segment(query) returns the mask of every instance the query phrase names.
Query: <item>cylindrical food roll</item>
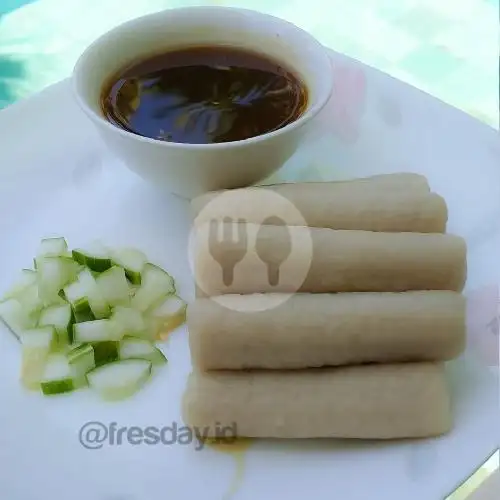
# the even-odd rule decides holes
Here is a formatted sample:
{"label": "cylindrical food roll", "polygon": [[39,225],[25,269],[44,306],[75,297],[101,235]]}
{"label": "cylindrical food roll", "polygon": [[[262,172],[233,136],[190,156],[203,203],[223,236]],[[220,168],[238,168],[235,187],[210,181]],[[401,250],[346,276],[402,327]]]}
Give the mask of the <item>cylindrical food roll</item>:
{"label": "cylindrical food roll", "polygon": [[197,228],[194,240],[194,268],[197,287],[209,296],[232,293],[243,294],[268,292],[293,293],[297,291],[315,293],[381,291],[440,290],[462,291],[466,276],[466,244],[462,237],[444,234],[402,233],[380,233],[376,232],[336,230],[316,228],[227,223],[213,221]]}
{"label": "cylindrical food roll", "polygon": [[371,365],[321,369],[282,371],[257,371],[195,372],[190,375],[183,399],[183,418],[187,425],[207,430],[209,437],[217,437],[217,429],[228,426],[233,427],[236,436],[266,438],[349,438],[372,439],[419,438],[444,434],[451,429],[450,399],[442,364],[409,363],[393,365]]}
{"label": "cylindrical food roll", "polygon": [[191,353],[194,365],[203,370],[232,369],[294,369],[378,362],[439,361],[453,359],[462,353],[465,347],[465,298],[457,292],[441,291],[380,293],[300,294],[284,297],[281,306],[274,294],[226,295],[224,306],[211,298],[197,300],[189,306],[187,320]]}
{"label": "cylindrical food roll", "polygon": [[397,176],[381,176],[381,180],[371,180],[344,182],[304,183],[276,185],[262,188],[256,187],[207,194],[193,200],[192,205],[195,224],[206,222],[212,219],[234,218],[260,224],[273,218],[284,221],[288,225],[304,225],[337,229],[346,229],[393,232],[445,233],[448,215],[446,203],[442,197],[429,191],[425,178],[409,174],[406,176],[401,174],[404,180]]}
{"label": "cylindrical food roll", "polygon": [[246,188],[226,189],[208,192],[195,198],[191,201],[191,206],[195,217],[203,207],[210,201],[216,198],[218,195],[229,192],[239,192],[251,189],[268,189],[279,193],[285,197],[290,190],[295,191],[299,186],[311,187],[328,185],[330,189],[363,189],[366,193],[374,188],[378,190],[382,188],[410,192],[430,193],[430,187],[425,176],[419,174],[403,172],[404,173],[386,174],[382,174],[348,180],[316,182],[286,183],[281,183],[255,186]]}

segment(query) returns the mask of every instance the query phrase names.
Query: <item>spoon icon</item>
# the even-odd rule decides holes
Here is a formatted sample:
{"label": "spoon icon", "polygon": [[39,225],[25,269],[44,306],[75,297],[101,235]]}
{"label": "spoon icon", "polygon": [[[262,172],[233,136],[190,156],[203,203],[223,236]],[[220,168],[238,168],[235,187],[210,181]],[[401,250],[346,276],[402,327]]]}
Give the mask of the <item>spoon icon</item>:
{"label": "spoon icon", "polygon": [[[280,266],[284,263],[291,253],[291,238],[288,226],[284,220],[276,216],[271,216],[264,220],[257,234],[256,247],[255,247],[257,255],[267,268],[268,282],[271,286],[276,286],[279,284],[280,270]],[[274,226],[274,230],[273,238],[281,243],[276,248],[272,255],[269,254],[268,247],[265,236],[266,226]]]}

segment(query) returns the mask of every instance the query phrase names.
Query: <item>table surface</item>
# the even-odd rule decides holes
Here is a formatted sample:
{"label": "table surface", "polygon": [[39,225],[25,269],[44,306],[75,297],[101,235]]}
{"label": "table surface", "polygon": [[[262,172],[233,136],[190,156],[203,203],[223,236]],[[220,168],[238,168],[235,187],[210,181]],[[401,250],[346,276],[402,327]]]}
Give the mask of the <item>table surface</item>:
{"label": "table surface", "polygon": [[[166,8],[194,5],[229,5],[256,9],[284,18],[309,31],[328,47],[348,55],[419,88],[497,128],[499,108],[499,11],[498,0],[234,0],[230,1],[218,0],[144,0],[140,2],[125,2],[121,0],[0,0],[0,108],[33,94],[69,75],[77,57],[91,41],[112,27],[131,18]],[[498,478],[490,475],[498,466],[498,453],[460,489],[452,496],[451,500],[463,500],[475,491],[471,498],[481,500],[493,499],[492,491],[498,489]]]}

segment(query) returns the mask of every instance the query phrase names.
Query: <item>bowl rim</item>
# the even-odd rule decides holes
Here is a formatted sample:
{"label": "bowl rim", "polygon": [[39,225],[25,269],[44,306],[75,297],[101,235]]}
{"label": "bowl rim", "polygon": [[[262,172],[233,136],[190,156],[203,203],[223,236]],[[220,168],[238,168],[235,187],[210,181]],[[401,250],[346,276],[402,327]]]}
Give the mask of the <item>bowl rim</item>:
{"label": "bowl rim", "polygon": [[[327,48],[320,43],[316,38],[305,30],[286,20],[269,14],[254,10],[234,7],[218,6],[192,6],[166,9],[129,20],[116,26],[102,34],[84,49],[75,64],[70,78],[72,92],[79,106],[88,117],[108,130],[125,138],[133,139],[142,143],[168,148],[204,151],[211,150],[232,149],[261,143],[285,134],[293,130],[301,128],[319,113],[329,101],[333,91],[333,64]],[[319,52],[324,52],[325,66],[329,65],[330,70],[325,76],[326,82],[324,86],[327,90],[318,94],[317,98],[311,106],[306,108],[305,112],[292,122],[278,129],[260,135],[237,141],[203,144],[198,144],[171,142],[139,135],[113,124],[103,116],[96,112],[79,91],[79,78],[88,62],[89,53],[99,47],[104,40],[113,34],[117,34],[134,26],[167,14],[180,11],[191,12],[200,14],[204,11],[237,12],[252,16],[265,17],[295,30],[308,38],[312,46]]]}

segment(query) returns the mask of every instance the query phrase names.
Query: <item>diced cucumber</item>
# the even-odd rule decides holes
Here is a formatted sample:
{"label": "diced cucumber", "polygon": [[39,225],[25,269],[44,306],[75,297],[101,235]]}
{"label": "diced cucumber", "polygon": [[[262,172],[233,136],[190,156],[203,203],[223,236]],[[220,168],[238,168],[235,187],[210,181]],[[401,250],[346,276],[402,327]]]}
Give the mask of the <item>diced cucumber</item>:
{"label": "diced cucumber", "polygon": [[88,357],[90,352],[93,358],[93,347],[89,344],[78,344],[71,348],[66,354],[69,364],[76,363],[83,357]]}
{"label": "diced cucumber", "polygon": [[113,362],[119,359],[119,341],[103,341],[101,342],[96,342],[92,344],[94,350],[94,354],[95,362],[96,366],[100,366],[108,363]]}
{"label": "diced cucumber", "polygon": [[148,315],[152,317],[165,317],[174,316],[185,315],[187,307],[186,302],[177,295],[169,295],[159,304],[157,305],[148,312]]}
{"label": "diced cucumber", "polygon": [[60,394],[73,391],[75,387],[70,368],[67,358],[61,354],[51,354],[47,359],[43,376],[40,386],[44,395],[51,395]]}
{"label": "diced cucumber", "polygon": [[99,275],[96,279],[97,286],[102,296],[108,304],[113,305],[127,304],[130,300],[130,286],[127,280],[124,269],[118,266],[114,266]]}
{"label": "diced cucumber", "polygon": [[96,319],[101,319],[108,318],[111,313],[110,307],[102,295],[97,284],[92,272],[88,270],[84,270],[79,274],[78,279],[82,285],[86,295],[90,308]]}
{"label": "diced cucumber", "polygon": [[[22,309],[23,324],[27,329],[36,326],[39,316],[39,315],[45,304],[40,296],[38,284],[33,284],[28,286],[25,290],[17,295],[17,299],[21,305]],[[54,298],[48,302],[54,302],[58,299]]]}
{"label": "diced cucumber", "polygon": [[41,257],[36,259],[39,291],[40,298],[46,302],[54,299],[65,286],[75,280],[79,267],[77,263],[68,257]]}
{"label": "diced cucumber", "polygon": [[90,388],[97,392],[103,399],[110,400],[120,400],[131,396],[143,387],[150,377],[152,370],[152,362],[140,359],[127,359],[104,365],[93,370],[87,374],[87,378]]}
{"label": "diced cucumber", "polygon": [[20,341],[21,333],[25,327],[23,323],[23,310],[20,302],[14,299],[10,299],[0,303],[0,317],[3,322],[14,336]]}
{"label": "diced cucumber", "polygon": [[121,340],[119,347],[119,355],[120,359],[144,359],[150,361],[154,365],[166,364],[167,360],[161,350],[156,347],[153,343],[141,338],[126,337]]}
{"label": "diced cucumber", "polygon": [[108,341],[116,341],[121,339],[123,334],[122,333],[116,322],[110,319],[104,319],[100,320],[96,320],[79,323],[73,325],[73,341],[79,343],[88,343]]}
{"label": "diced cucumber", "polygon": [[142,282],[141,286],[136,292],[134,296],[131,300],[132,307],[142,312],[144,312],[170,294],[175,294],[175,286],[174,279],[165,271],[159,267],[149,263],[144,266],[142,273]]}
{"label": "diced cucumber", "polygon": [[88,321],[94,319],[102,319],[110,316],[110,308],[102,296],[90,271],[85,270],[80,272],[75,282],[67,286],[64,290],[64,294],[66,298],[72,305],[76,317],[87,318],[82,321]]}
{"label": "diced cucumber", "polygon": [[56,329],[52,326],[43,326],[45,327],[34,328],[36,329],[23,330],[20,335],[21,342],[24,348],[38,348],[41,346],[45,346],[52,350],[56,346],[57,338]]}
{"label": "diced cucumber", "polygon": [[46,327],[30,330],[26,330],[21,333],[22,349],[21,376],[21,381],[25,388],[32,390],[38,390],[45,371],[45,365],[50,353],[54,348],[57,341],[55,327]]}
{"label": "diced cucumber", "polygon": [[49,326],[53,326],[56,332],[58,341],[57,342],[59,348],[63,348],[71,342],[72,338],[72,330],[73,316],[70,304],[64,304],[62,305],[49,306],[41,311],[38,324],[40,327]]}
{"label": "diced cucumber", "polygon": [[141,285],[141,272],[147,262],[147,258],[145,254],[137,249],[129,248],[126,248],[113,251],[112,256],[114,264],[123,268],[128,279],[133,285]]}
{"label": "diced cucumber", "polygon": [[186,315],[187,305],[181,298],[176,295],[170,295],[160,304],[147,313],[149,327],[152,332],[152,339],[162,338],[172,331],[176,329],[186,321]]}
{"label": "diced cucumber", "polygon": [[[26,329],[34,328],[37,324],[40,313],[44,306],[44,301],[40,298],[37,284],[31,284],[25,289],[17,294],[15,299],[19,304],[19,306],[13,306],[12,302],[10,307],[15,307],[17,310],[17,322],[20,327]],[[55,302],[62,299],[58,297],[49,302]]]}
{"label": "diced cucumber", "polygon": [[88,305],[88,303],[86,303],[86,307],[81,307],[77,310],[73,310],[74,319],[74,323],[81,323],[88,322],[96,320],[96,319],[92,311]]}
{"label": "diced cucumber", "polygon": [[130,307],[116,306],[111,317],[117,323],[124,334],[133,335],[142,332],[147,329],[147,324],[143,317],[142,313]]}
{"label": "diced cucumber", "polygon": [[86,249],[75,249],[72,251],[73,259],[81,264],[86,266],[93,271],[100,272],[105,271],[111,267],[111,258],[109,250],[99,242],[94,242]]}
{"label": "diced cucumber", "polygon": [[96,365],[94,354],[94,348],[88,344],[83,344],[72,349],[67,353],[67,357],[70,368],[71,374],[74,384],[74,386],[79,388],[87,385],[86,374],[97,366]]}
{"label": "diced cucumber", "polygon": [[65,238],[61,237],[54,237],[42,239],[39,248],[37,255],[39,257],[43,257],[50,256],[54,257],[63,256],[70,256],[68,250],[68,246]]}
{"label": "diced cucumber", "polygon": [[37,275],[35,271],[28,269],[23,269],[21,272],[19,277],[6,293],[4,295],[4,299],[16,298],[20,294],[24,292],[27,288],[33,285],[36,285]]}
{"label": "diced cucumber", "polygon": [[75,311],[87,309],[89,306],[86,294],[86,288],[84,284],[77,280],[70,284],[65,287],[63,291],[65,298],[71,305]]}

